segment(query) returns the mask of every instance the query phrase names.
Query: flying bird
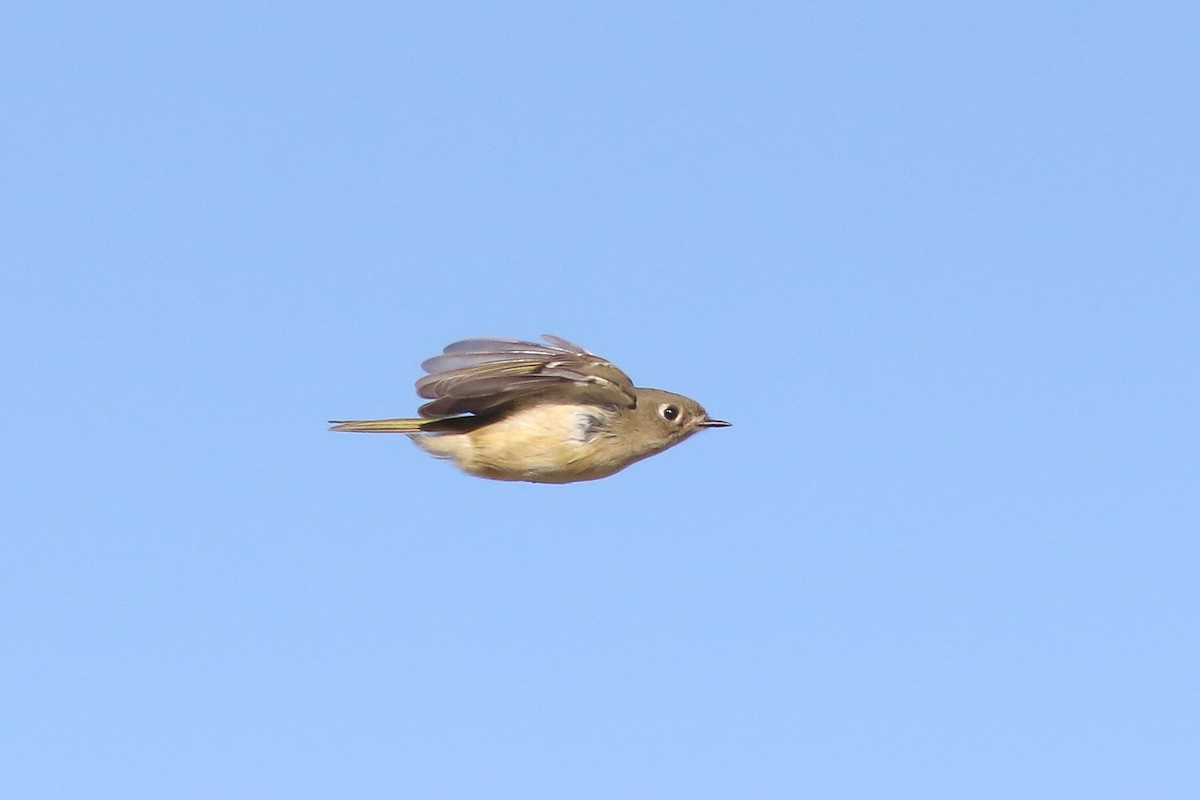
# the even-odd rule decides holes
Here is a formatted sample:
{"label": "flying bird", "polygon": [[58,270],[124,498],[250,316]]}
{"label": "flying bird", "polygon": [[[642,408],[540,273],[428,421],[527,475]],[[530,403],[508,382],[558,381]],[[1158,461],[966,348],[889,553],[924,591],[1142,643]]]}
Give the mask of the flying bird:
{"label": "flying bird", "polygon": [[418,418],[347,421],[331,421],[333,432],[404,433],[429,454],[449,460],[466,473],[488,479],[545,483],[566,483],[603,478],[680,443],[702,429],[730,426],[729,422],[710,418],[704,408],[691,398],[657,389],[636,387],[628,376],[611,362],[565,339],[543,334],[545,344],[512,339],[486,338],[457,341],[421,365],[428,374],[416,381],[417,395],[430,401],[418,408]]}

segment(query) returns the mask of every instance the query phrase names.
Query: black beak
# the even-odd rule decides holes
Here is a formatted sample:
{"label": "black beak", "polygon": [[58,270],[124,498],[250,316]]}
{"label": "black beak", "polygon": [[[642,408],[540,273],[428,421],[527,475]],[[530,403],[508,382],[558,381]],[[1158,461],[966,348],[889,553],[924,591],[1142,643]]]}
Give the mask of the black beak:
{"label": "black beak", "polygon": [[728,427],[732,425],[731,422],[707,418],[698,423],[699,427],[711,428],[722,427]]}

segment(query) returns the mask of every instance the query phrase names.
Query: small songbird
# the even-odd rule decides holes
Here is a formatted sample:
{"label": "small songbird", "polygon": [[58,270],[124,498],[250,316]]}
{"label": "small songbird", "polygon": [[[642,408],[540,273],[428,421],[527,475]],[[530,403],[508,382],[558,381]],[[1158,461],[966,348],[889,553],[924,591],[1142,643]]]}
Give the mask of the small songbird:
{"label": "small songbird", "polygon": [[508,339],[469,339],[446,346],[443,353],[421,364],[429,374],[416,381],[417,394],[431,401],[419,407],[420,418],[331,422],[333,431],[407,434],[421,448],[437,457],[450,459],[458,468],[472,475],[498,480],[563,483],[605,478],[634,463],[676,445],[703,428],[726,427],[732,423],[710,418],[702,406],[687,397],[656,389],[635,387],[629,377],[612,363],[564,339],[543,334],[544,344]]}

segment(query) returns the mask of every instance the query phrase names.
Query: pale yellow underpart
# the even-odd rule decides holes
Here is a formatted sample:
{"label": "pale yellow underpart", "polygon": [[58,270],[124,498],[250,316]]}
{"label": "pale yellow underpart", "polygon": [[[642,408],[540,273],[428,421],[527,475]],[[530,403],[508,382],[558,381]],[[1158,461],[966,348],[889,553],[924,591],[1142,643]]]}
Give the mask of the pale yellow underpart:
{"label": "pale yellow underpart", "polygon": [[650,454],[634,454],[615,446],[617,439],[602,432],[585,441],[585,435],[590,416],[606,419],[613,417],[614,411],[597,406],[540,403],[518,410],[468,433],[415,434],[410,436],[421,448],[434,455],[452,460],[458,468],[470,474],[491,479],[560,483],[603,478]]}

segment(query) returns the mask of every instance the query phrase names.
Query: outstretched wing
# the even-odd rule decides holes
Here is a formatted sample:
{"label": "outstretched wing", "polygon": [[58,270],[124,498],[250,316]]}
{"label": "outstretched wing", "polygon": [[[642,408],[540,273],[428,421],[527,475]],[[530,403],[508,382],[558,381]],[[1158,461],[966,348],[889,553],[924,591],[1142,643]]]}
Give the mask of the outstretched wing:
{"label": "outstretched wing", "polygon": [[482,414],[512,401],[539,395],[554,396],[611,407],[633,407],[636,401],[633,384],[629,377],[612,363],[564,339],[544,334],[545,344],[509,339],[468,339],[448,345],[442,354],[426,360],[421,366],[429,374],[416,381],[417,394],[432,401],[421,406],[418,414],[428,419],[469,413]]}

